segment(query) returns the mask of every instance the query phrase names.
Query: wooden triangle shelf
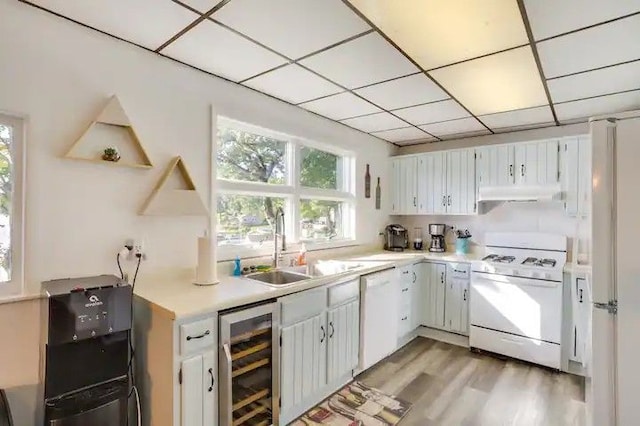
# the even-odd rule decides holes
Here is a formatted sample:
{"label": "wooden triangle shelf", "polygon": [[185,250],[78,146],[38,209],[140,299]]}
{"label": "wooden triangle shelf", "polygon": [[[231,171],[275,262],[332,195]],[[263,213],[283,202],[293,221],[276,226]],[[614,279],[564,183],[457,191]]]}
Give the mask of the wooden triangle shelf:
{"label": "wooden triangle shelf", "polygon": [[[183,216],[208,216],[208,211],[199,194],[182,158],[178,156],[172,160],[139,212],[142,215]],[[184,184],[185,189],[175,189],[166,187],[169,179],[174,172],[178,172]]]}
{"label": "wooden triangle shelf", "polygon": [[[91,122],[87,128],[66,153],[64,158],[118,166],[148,169],[154,167],[142,144],[130,120],[118,98],[114,95],[109,100],[106,105],[96,119]],[[89,135],[100,125],[112,126],[126,130],[128,143],[128,150],[132,154],[122,158],[118,162],[102,160],[102,152],[105,147],[97,148],[83,153],[82,150],[89,141]]]}

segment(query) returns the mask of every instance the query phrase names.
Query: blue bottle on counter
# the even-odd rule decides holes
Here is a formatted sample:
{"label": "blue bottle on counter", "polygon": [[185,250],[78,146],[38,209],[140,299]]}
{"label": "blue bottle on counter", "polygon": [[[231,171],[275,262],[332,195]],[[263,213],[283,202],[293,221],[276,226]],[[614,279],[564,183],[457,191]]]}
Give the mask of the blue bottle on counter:
{"label": "blue bottle on counter", "polygon": [[241,276],[242,274],[241,262],[239,256],[237,256],[234,262],[234,265],[233,276]]}

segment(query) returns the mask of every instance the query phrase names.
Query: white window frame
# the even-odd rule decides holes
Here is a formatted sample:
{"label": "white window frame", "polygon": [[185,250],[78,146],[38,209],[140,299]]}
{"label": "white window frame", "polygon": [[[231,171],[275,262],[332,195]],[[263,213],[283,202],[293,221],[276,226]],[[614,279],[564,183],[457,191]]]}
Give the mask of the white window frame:
{"label": "white window frame", "polygon": [[[262,135],[286,142],[288,147],[287,164],[285,172],[285,185],[231,180],[214,177],[216,184],[216,195],[268,196],[286,198],[285,222],[285,231],[288,243],[287,252],[297,251],[303,242],[308,250],[356,245],[355,211],[356,207],[355,184],[355,154],[351,151],[274,131],[225,117],[217,116],[217,127],[227,127]],[[342,226],[345,237],[333,240],[301,240],[299,227],[300,219],[300,211],[299,207],[301,199],[340,201],[346,204]],[[302,186],[298,178],[301,168],[301,150],[303,146],[333,154],[342,158],[338,181],[342,183],[342,188],[334,189],[311,188]],[[253,257],[270,255],[273,249],[272,245],[256,248],[230,246],[218,246],[219,260],[228,260],[237,257]],[[217,154],[217,131],[214,150]],[[213,208],[217,207],[216,201]]]}
{"label": "white window frame", "polygon": [[8,297],[22,294],[24,290],[24,260],[25,212],[25,207],[26,155],[26,133],[25,118],[7,114],[0,111],[0,122],[13,128],[11,151],[13,163],[13,187],[11,221],[11,245],[12,257],[11,280],[0,284],[0,298]]}

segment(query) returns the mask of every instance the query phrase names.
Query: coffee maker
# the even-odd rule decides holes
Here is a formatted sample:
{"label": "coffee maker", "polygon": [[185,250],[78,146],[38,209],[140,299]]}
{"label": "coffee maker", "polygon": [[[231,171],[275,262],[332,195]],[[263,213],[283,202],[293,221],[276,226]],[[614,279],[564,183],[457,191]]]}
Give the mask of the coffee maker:
{"label": "coffee maker", "polygon": [[431,241],[429,249],[430,252],[445,252],[446,250],[445,238],[446,224],[429,224],[429,233],[431,237]]}
{"label": "coffee maker", "polygon": [[408,238],[408,230],[401,225],[397,224],[392,224],[386,226],[384,235],[385,241],[384,249],[390,251],[402,251],[408,248],[409,241]]}

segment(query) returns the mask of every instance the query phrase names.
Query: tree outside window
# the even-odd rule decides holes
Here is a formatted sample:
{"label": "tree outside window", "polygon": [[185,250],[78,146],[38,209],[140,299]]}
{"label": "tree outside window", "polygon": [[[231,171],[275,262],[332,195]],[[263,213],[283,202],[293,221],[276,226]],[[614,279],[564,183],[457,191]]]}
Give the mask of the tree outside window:
{"label": "tree outside window", "polygon": [[12,175],[13,163],[11,153],[12,128],[0,123],[0,281],[5,282],[11,280],[11,269],[12,265],[11,252],[11,222],[12,202],[13,182]]}

